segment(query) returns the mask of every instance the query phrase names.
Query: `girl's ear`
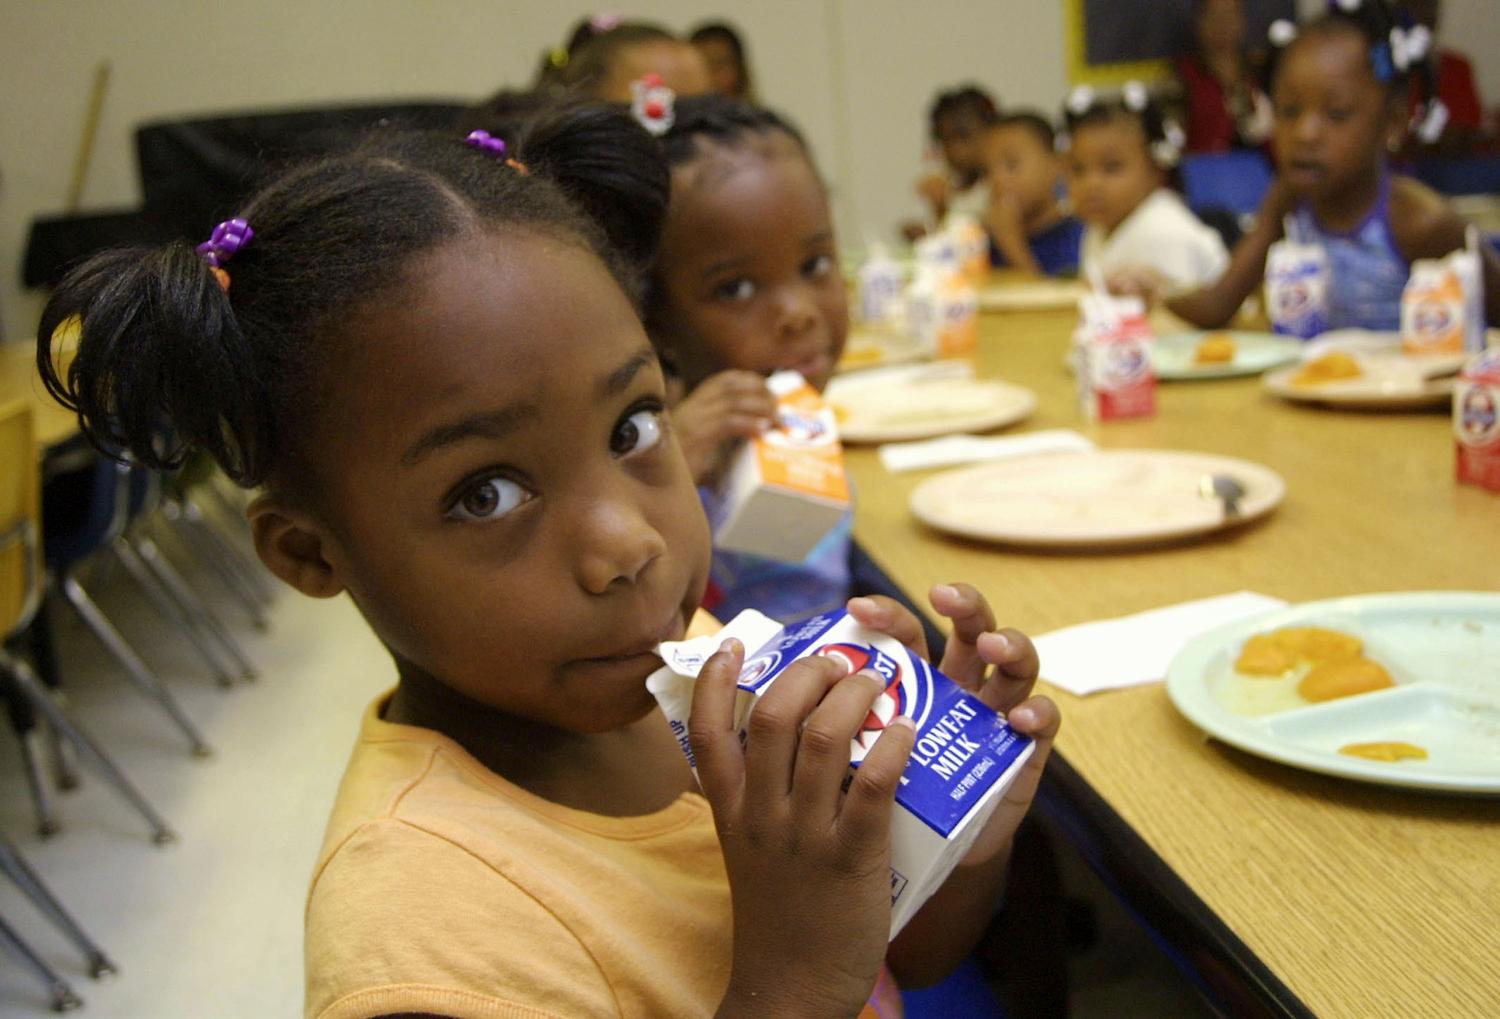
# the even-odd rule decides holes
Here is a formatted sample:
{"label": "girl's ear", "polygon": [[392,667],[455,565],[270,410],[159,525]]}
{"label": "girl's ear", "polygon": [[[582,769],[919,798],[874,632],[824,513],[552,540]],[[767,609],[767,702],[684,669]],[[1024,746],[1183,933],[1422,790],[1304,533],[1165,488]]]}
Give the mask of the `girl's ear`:
{"label": "girl's ear", "polygon": [[252,501],[248,511],[255,546],[260,559],[279,578],[304,594],[319,598],[331,598],[343,592],[344,585],[328,555],[328,547],[331,537],[325,528],[306,512],[292,508],[269,494],[262,494]]}

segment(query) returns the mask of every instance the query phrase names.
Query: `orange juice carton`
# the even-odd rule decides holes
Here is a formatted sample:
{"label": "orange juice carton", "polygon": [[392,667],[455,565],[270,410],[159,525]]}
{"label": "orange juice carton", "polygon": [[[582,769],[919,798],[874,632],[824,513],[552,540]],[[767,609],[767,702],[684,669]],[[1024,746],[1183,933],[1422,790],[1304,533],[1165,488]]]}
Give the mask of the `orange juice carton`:
{"label": "orange juice carton", "polygon": [[884,245],[876,242],[871,245],[869,258],[860,267],[857,274],[857,285],[861,322],[876,326],[889,324],[899,316],[904,280],[900,265],[891,257]]}
{"label": "orange juice carton", "polygon": [[778,402],[775,426],[743,444],[730,463],[721,488],[721,505],[713,524],[715,545],[727,549],[790,562],[800,562],[849,510],[849,493],[834,414],[818,392],[795,371],[773,373],[766,383]]}
{"label": "orange juice carton", "polygon": [[1472,484],[1500,493],[1500,348],[1492,348],[1470,360],[1461,372],[1454,389],[1453,417],[1456,449],[1456,476],[1460,483]]}
{"label": "orange juice carton", "polygon": [[945,358],[973,357],[978,345],[978,298],[976,289],[959,274],[935,268],[919,269],[917,277],[907,295],[907,321],[909,334],[936,357]]}
{"label": "orange juice carton", "polygon": [[752,609],[741,613],[717,634],[657,646],[666,665],[646,680],[690,764],[697,767],[687,736],[693,685],[705,661],[730,637],[738,638],[747,650],[738,680],[734,724],[743,744],[757,703],[790,664],[811,655],[842,660],[851,671],[871,670],[886,684],[849,745],[851,777],[891,719],[903,714],[916,724],[915,744],[899,784],[891,826],[890,888],[892,908],[890,934],[892,938],[941,884],[970,847],[1035,748],[1031,740],[1011,730],[1003,718],[892,637],[864,627],[840,609],[782,626]]}
{"label": "orange juice carton", "polygon": [[983,283],[990,269],[988,234],[978,220],[971,216],[960,214],[949,214],[944,230],[952,240],[955,247],[958,270],[971,285],[977,286]]}
{"label": "orange juice carton", "polygon": [[1329,268],[1326,253],[1318,243],[1298,243],[1295,222],[1289,218],[1286,230],[1288,239],[1272,244],[1268,252],[1265,271],[1265,296],[1266,310],[1274,332],[1309,340],[1327,331]]}
{"label": "orange juice carton", "polygon": [[1454,252],[1442,259],[1422,259],[1412,263],[1410,276],[1403,292],[1401,311],[1401,331],[1403,351],[1408,354],[1447,354],[1483,350],[1485,328],[1481,263],[1477,252],[1464,250]]}
{"label": "orange juice carton", "polygon": [[1091,293],[1080,299],[1081,322],[1074,335],[1074,364],[1081,409],[1088,420],[1105,421],[1153,416],[1155,412],[1156,379],[1151,359],[1153,334],[1146,317],[1144,303],[1136,298],[1117,298],[1098,293]]}

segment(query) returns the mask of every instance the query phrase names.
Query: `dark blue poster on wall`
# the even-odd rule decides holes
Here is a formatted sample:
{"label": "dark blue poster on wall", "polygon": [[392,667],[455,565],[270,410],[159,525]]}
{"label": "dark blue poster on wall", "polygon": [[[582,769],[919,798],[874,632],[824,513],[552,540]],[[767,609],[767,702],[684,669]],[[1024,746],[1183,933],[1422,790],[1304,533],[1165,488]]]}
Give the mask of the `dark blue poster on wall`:
{"label": "dark blue poster on wall", "polygon": [[[1223,0],[1083,0],[1085,54],[1088,65],[1098,65],[1169,58],[1188,51],[1193,45],[1193,21],[1196,10],[1203,4]],[[1243,0],[1248,28],[1246,37],[1252,49],[1264,49],[1267,29],[1278,18],[1295,19],[1295,0]]]}

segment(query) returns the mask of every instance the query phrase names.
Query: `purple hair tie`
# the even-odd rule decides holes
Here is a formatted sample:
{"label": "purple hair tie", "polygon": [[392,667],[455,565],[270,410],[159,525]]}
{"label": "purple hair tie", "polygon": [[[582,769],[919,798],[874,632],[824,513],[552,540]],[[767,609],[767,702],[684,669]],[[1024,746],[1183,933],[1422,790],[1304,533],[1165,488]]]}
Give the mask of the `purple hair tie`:
{"label": "purple hair tie", "polygon": [[494,136],[483,130],[474,130],[464,139],[468,145],[486,152],[497,158],[504,158],[507,151],[507,145],[503,139]]}
{"label": "purple hair tie", "polygon": [[214,229],[209,240],[197,246],[196,250],[213,268],[219,268],[254,237],[255,232],[244,218],[234,218],[220,223]]}

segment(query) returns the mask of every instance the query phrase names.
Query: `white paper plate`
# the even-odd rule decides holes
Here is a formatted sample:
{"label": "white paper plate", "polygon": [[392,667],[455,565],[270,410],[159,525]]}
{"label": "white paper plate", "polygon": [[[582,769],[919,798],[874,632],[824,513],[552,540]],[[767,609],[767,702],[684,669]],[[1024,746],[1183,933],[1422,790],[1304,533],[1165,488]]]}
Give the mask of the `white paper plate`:
{"label": "white paper plate", "polygon": [[[936,475],[915,488],[909,501],[913,513],[929,526],[965,537],[1018,545],[1075,548],[1158,543],[1236,526],[1270,512],[1284,497],[1285,485],[1279,474],[1253,462],[1216,455],[1164,450],[1120,450],[1046,454],[984,464]],[[1229,474],[1245,488],[1239,518],[1226,519],[1220,502],[1200,495],[1200,479],[1214,473]]]}
{"label": "white paper plate", "polygon": [[[1226,743],[1253,754],[1304,769],[1371,782],[1425,789],[1500,794],[1500,593],[1432,592],[1370,595],[1309,603],[1217,628],[1190,641],[1170,665],[1166,686],[1171,702],[1194,724]],[[1251,635],[1293,625],[1321,625],[1352,633],[1365,641],[1365,653],[1387,667],[1397,685],[1391,689],[1260,714],[1243,714],[1245,684],[1291,684],[1290,680],[1242,678],[1232,667],[1245,640]],[[1426,749],[1430,758],[1386,763],[1339,754],[1337,748],[1351,743],[1403,741]]]}
{"label": "white paper plate", "polygon": [[[1263,383],[1269,391],[1287,400],[1353,410],[1404,410],[1442,406],[1451,401],[1455,378],[1451,375],[1437,378],[1426,378],[1421,360],[1394,354],[1356,355],[1364,373],[1358,377],[1308,385],[1297,385],[1291,381],[1302,365],[1293,365],[1273,371],[1263,377]],[[1454,367],[1462,361],[1460,357],[1454,359]],[[1429,371],[1434,370],[1436,364],[1425,367]]]}
{"label": "white paper plate", "polygon": [[1019,421],[1031,414],[1038,403],[1033,391],[993,379],[936,376],[892,379],[887,382],[863,382],[862,378],[874,374],[869,372],[841,378],[829,387],[826,398],[835,411],[841,441],[854,445],[920,439],[955,433],[990,431]]}
{"label": "white paper plate", "polygon": [[[1187,332],[1157,337],[1152,350],[1153,366],[1160,380],[1192,380],[1237,377],[1255,375],[1298,359],[1303,345],[1298,339],[1268,333],[1220,330],[1208,332]],[[1235,343],[1234,358],[1228,362],[1205,364],[1196,363],[1194,357],[1198,344],[1207,336],[1216,334],[1229,336]]]}
{"label": "white paper plate", "polygon": [[981,289],[978,294],[978,304],[981,311],[1018,311],[1068,309],[1076,308],[1078,300],[1087,292],[1086,286],[1078,280],[1036,280],[994,284]]}
{"label": "white paper plate", "polygon": [[905,364],[932,358],[932,351],[928,346],[897,331],[888,329],[860,326],[851,330],[836,369],[838,374],[892,365]]}

